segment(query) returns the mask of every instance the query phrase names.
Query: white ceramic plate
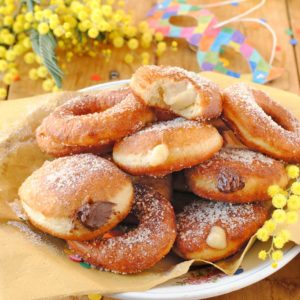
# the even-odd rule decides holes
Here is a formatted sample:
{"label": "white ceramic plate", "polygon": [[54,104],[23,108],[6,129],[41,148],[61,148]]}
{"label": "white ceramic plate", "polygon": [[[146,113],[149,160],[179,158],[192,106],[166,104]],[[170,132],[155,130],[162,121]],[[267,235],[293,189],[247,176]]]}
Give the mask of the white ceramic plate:
{"label": "white ceramic plate", "polygon": [[[300,251],[300,246],[295,246],[284,253],[284,256],[276,269],[272,268],[270,261],[266,261],[261,263],[252,269],[233,276],[213,277],[208,278],[204,273],[202,282],[198,284],[192,283],[187,283],[183,285],[176,283],[176,279],[144,292],[134,292],[110,295],[113,297],[120,299],[135,300],[162,299],[177,300],[193,300],[204,299],[229,293],[241,289],[257,282],[269,276],[284,266],[294,258]],[[201,279],[200,275],[198,279]]]}
{"label": "white ceramic plate", "polygon": [[[294,258],[300,251],[300,246],[294,246],[284,251],[284,256],[276,269],[272,268],[270,261],[262,262],[258,261],[250,268],[240,268],[236,275],[230,276],[223,275],[217,271],[212,271],[212,268],[202,269],[198,272],[196,276],[182,277],[179,279],[174,279],[160,286],[144,292],[135,292],[116,294],[110,296],[120,299],[137,300],[159,299],[186,300],[195,300],[207,298],[225,294],[245,287],[255,283],[269,276],[284,266]],[[129,80],[120,80],[122,81],[111,82],[93,86],[84,89],[81,91],[94,91],[103,89],[116,87],[124,84],[128,84]]]}

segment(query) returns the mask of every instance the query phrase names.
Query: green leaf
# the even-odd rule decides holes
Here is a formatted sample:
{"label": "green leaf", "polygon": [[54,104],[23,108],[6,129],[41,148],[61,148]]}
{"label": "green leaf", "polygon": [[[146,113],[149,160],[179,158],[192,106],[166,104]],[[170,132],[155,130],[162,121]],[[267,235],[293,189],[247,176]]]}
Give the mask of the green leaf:
{"label": "green leaf", "polygon": [[37,30],[33,29],[31,29],[30,32],[30,38],[32,47],[34,51],[37,55],[40,55],[39,42],[39,34]]}
{"label": "green leaf", "polygon": [[40,4],[40,0],[24,0],[21,2],[26,3],[28,11],[29,11],[33,12],[34,10],[34,5],[36,4]]}
{"label": "green leaf", "polygon": [[56,54],[55,56],[56,41],[52,33],[48,33],[47,35],[39,35],[39,43],[40,55],[42,59],[44,64],[53,78],[59,88],[61,88],[62,84],[63,73],[61,69],[59,67],[57,63]]}
{"label": "green leaf", "polygon": [[56,46],[56,40],[52,33],[47,33],[49,34],[43,35],[39,34],[37,30],[31,30],[30,34],[31,44],[32,42],[32,47],[35,53],[40,56],[45,66],[51,75],[55,82],[60,89],[62,85],[63,71],[58,66],[55,52]]}

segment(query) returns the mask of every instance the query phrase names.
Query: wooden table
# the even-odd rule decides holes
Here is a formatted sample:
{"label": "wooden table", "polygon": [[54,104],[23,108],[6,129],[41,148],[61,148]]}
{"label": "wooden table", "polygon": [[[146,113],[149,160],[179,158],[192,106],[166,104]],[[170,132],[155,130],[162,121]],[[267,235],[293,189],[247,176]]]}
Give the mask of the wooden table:
{"label": "wooden table", "polygon": [[[274,65],[285,68],[285,72],[282,77],[269,84],[273,86],[299,94],[300,60],[300,46],[293,47],[289,43],[290,37],[284,32],[288,28],[292,28],[296,38],[300,39],[300,0],[268,0],[264,7],[253,13],[251,17],[264,18],[275,30],[278,38],[280,50],[276,54]],[[293,300],[300,299],[300,255],[277,273],[251,286],[224,296],[217,297],[212,299],[264,299]],[[64,84],[64,89],[76,90],[97,83],[91,79],[92,74],[97,74],[103,79],[98,83],[109,81],[109,72],[115,70],[119,72],[121,79],[129,78],[133,72],[140,64],[138,60],[131,66],[126,65],[123,61],[125,51],[123,49],[118,51],[114,50],[110,61],[105,63],[101,55],[97,58],[82,57],[75,58],[73,62],[67,65],[68,69]],[[185,42],[180,41],[179,50],[175,52],[170,50],[162,57],[155,57],[152,53],[151,62],[155,64],[176,65],[190,70],[199,71],[195,55]],[[248,37],[251,44],[255,45],[265,58],[269,58],[271,46],[271,36],[264,27],[254,24],[236,23],[229,26],[238,28]],[[21,71],[21,80],[13,83],[9,88],[8,99],[13,99],[43,93],[40,82],[30,81],[27,74],[28,69],[24,64]],[[254,0],[250,0],[237,6],[228,6],[212,9],[219,19],[224,20],[243,11],[259,2]],[[152,0],[127,0],[127,8],[135,14],[136,21],[144,18],[146,13],[156,1]],[[236,61],[230,64],[234,67],[239,66],[244,71],[248,70],[247,65],[238,63],[239,59],[235,59],[235,53],[225,51],[229,59]],[[219,0],[209,1],[195,1],[190,3],[212,3]]]}

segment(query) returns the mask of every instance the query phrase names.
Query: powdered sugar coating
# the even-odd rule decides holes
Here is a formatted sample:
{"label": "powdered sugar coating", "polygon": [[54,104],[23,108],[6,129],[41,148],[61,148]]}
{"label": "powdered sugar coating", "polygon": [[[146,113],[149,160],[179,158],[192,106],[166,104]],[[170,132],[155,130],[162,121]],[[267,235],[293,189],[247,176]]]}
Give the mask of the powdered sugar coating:
{"label": "powdered sugar coating", "polygon": [[[117,237],[115,240],[111,239],[107,240],[110,247],[114,247],[118,240],[122,240],[123,244],[129,246],[138,243],[144,244],[145,243],[153,243],[150,238],[151,232],[155,232],[159,234],[162,239],[165,232],[166,226],[164,220],[170,216],[170,209],[164,209],[165,199],[161,200],[162,196],[158,194],[151,188],[136,184],[135,187],[135,202],[132,209],[132,213],[137,216],[140,222],[143,223],[139,227],[139,233],[137,234],[133,231],[129,232],[128,235],[121,237]],[[165,206],[169,206],[168,204]]]}
{"label": "powdered sugar coating", "polygon": [[198,127],[211,126],[209,125],[203,124],[196,121],[188,120],[187,120],[183,118],[176,118],[172,120],[155,123],[145,128],[138,132],[137,131],[137,135],[143,135],[144,133],[155,132],[159,133],[164,131],[175,130],[179,128],[189,128]]}
{"label": "powdered sugar coating", "polygon": [[174,81],[179,81],[183,79],[183,78],[188,80],[195,85],[201,88],[202,89],[207,89],[209,88],[218,89],[218,86],[212,81],[206,78],[201,76],[194,72],[185,70],[185,69],[179,67],[173,66],[162,66],[150,65],[146,67],[152,72],[156,72],[161,76],[167,76],[171,77]]}
{"label": "powdered sugar coating", "polygon": [[[50,162],[46,162],[43,166],[26,179],[19,190],[19,194],[26,212],[27,207],[47,217],[46,220],[55,220],[55,222],[64,222],[58,220],[63,220],[68,224],[61,227],[66,228],[72,226],[72,232],[84,232],[96,234],[101,228],[112,226],[116,224],[128,214],[133,200],[133,189],[131,181],[129,177],[115,166],[112,162],[98,156],[91,154],[81,154],[72,156],[60,158]],[[95,203],[97,202],[110,202],[114,203],[111,215],[104,224],[97,229],[92,231],[82,225],[77,216],[78,210],[87,203]]]}
{"label": "powdered sugar coating", "polygon": [[184,243],[196,244],[200,240],[205,240],[209,231],[212,226],[219,226],[226,230],[227,235],[234,239],[239,236],[245,227],[252,223],[256,223],[261,224],[266,217],[266,208],[262,205],[255,203],[232,204],[228,203],[208,201],[199,199],[185,206],[183,211],[177,215],[177,222],[178,238]]}
{"label": "powdered sugar coating", "polygon": [[209,79],[204,78],[193,72],[187,71],[178,67],[147,65],[139,68],[133,75],[130,84],[134,94],[138,96],[144,103],[150,106],[168,111],[180,116],[193,120],[205,121],[220,116],[222,109],[222,99],[219,87]]}
{"label": "powdered sugar coating", "polygon": [[[65,115],[70,118],[73,114],[73,111],[81,112],[82,115],[86,115],[96,113],[111,108],[117,104],[125,99],[131,93],[131,89],[128,87],[123,87],[116,90],[104,90],[94,94],[83,94],[71,99],[62,105],[56,108],[55,110],[58,114]],[[91,100],[97,104],[96,111],[89,111],[90,104]],[[71,114],[67,114],[68,111]]]}
{"label": "powdered sugar coating", "polygon": [[85,178],[92,176],[97,173],[105,171],[106,175],[111,177],[113,179],[114,172],[118,169],[111,163],[106,160],[92,154],[79,154],[68,157],[59,158],[54,161],[50,162],[46,162],[42,168],[33,173],[32,184],[38,186],[41,176],[43,176],[44,187],[46,187],[50,190],[52,190],[63,195],[67,193],[69,194],[76,190],[79,184],[86,181]]}
{"label": "powdered sugar coating", "polygon": [[175,239],[175,218],[173,210],[169,202],[150,188],[139,185],[135,185],[135,202],[133,206],[132,213],[139,219],[140,223],[137,228],[122,235],[105,239],[100,239],[89,242],[77,243],[79,242],[69,242],[70,247],[88,262],[107,270],[120,273],[134,273],[139,272],[150,267],[160,260],[170,249]]}
{"label": "powdered sugar coating", "polygon": [[131,92],[129,88],[112,91],[103,91],[97,95],[81,95],[59,107],[45,119],[42,124],[43,131],[45,135],[49,135],[54,142],[69,146],[95,146],[99,144],[108,144],[116,141],[138,130],[154,119],[154,114],[151,109],[139,102]]}
{"label": "powdered sugar coating", "polygon": [[247,149],[233,148],[222,148],[219,152],[214,155],[212,159],[205,162],[200,165],[204,167],[209,167],[213,162],[214,159],[222,159],[222,160],[238,162],[245,165],[246,166],[250,166],[250,168],[253,163],[259,163],[267,166],[271,166],[274,162],[274,160],[260,153],[252,151]]}
{"label": "powdered sugar coating", "polygon": [[[268,95],[261,91],[254,90],[244,83],[239,83],[233,85],[229,87],[224,90],[224,94],[228,96],[225,99],[226,102],[229,102],[236,107],[240,107],[246,119],[248,118],[255,122],[254,126],[259,126],[261,130],[265,133],[266,137],[271,134],[270,129],[278,132],[287,138],[292,142],[292,139],[296,139],[300,143],[300,124],[299,120],[295,118],[292,114],[282,107],[276,102],[271,99]],[[258,103],[258,99],[255,93],[259,93],[265,97],[275,111],[275,108],[279,109],[282,113],[284,112],[291,128],[291,130],[287,130],[273,120],[271,116],[268,115]]]}

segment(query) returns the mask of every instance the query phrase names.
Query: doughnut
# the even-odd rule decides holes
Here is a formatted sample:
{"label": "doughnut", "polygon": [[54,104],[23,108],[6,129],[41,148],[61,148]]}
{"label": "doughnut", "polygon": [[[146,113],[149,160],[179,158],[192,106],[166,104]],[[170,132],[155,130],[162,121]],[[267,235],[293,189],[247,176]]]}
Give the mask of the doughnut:
{"label": "doughnut", "polygon": [[250,238],[263,224],[268,217],[268,210],[262,203],[233,204],[229,203],[208,201],[197,198],[184,207],[183,211],[176,215],[177,227],[177,237],[173,249],[176,254],[185,259],[203,260],[213,262],[226,258],[240,250],[241,248]]}
{"label": "doughnut", "polygon": [[134,94],[143,102],[147,105],[153,107],[171,111],[177,115],[188,119],[207,120],[218,117],[221,113],[222,109],[222,97],[218,86],[208,79],[202,77],[193,72],[190,72],[178,67],[149,65],[140,67],[133,75],[130,82],[130,86]]}
{"label": "doughnut", "polygon": [[247,147],[243,144],[241,142],[235,135],[231,129],[224,123],[221,118],[216,118],[218,119],[214,119],[209,122],[208,123],[215,127],[219,132],[222,136],[224,141],[224,147],[245,148],[247,149]]}
{"label": "doughnut", "polygon": [[[150,188],[154,191],[161,194],[164,198],[171,202],[172,198],[173,191],[172,188],[172,175],[166,175],[168,176],[161,177],[139,176],[131,176],[133,183],[138,185],[142,185],[146,187],[146,188]],[[136,216],[134,214],[130,213],[129,214],[122,223],[123,224],[127,225],[138,224],[138,220]]]}
{"label": "doughnut", "polygon": [[267,157],[262,154],[245,149],[231,148],[223,148],[210,159],[190,169],[185,170],[185,173],[188,185],[192,192],[201,197],[211,200],[238,203],[261,201],[265,201],[270,199],[267,193],[268,186],[276,184],[283,188],[287,187],[288,179],[283,163],[274,159]]}
{"label": "doughnut", "polygon": [[100,237],[94,240],[81,242],[75,241],[68,241],[69,247],[84,259],[83,260],[102,269],[118,273],[128,274],[141,272],[153,266],[163,258],[171,249],[176,237],[176,227],[174,211],[170,203],[161,194],[154,192],[151,188],[140,185],[135,185],[135,199],[132,212],[139,220],[139,225],[134,229],[122,235],[105,238]]}
{"label": "doughnut", "polygon": [[228,129],[221,132],[222,138],[223,136],[224,143],[224,147],[235,148],[249,149],[247,147],[243,144],[241,142],[236,136],[233,131]]}
{"label": "doughnut", "polygon": [[112,151],[113,143],[94,145],[96,146],[70,146],[55,142],[50,136],[46,134],[42,125],[36,130],[36,137],[39,148],[45,153],[51,156],[55,157],[59,157],[83,153],[90,153],[101,154],[106,153]]}
{"label": "doughnut", "polygon": [[173,113],[167,110],[158,108],[156,108],[155,107],[154,112],[156,116],[157,121],[166,121],[171,120],[177,118],[177,117],[178,116]]}
{"label": "doughnut", "polygon": [[86,240],[94,238],[106,232],[115,226],[128,215],[134,200],[134,194],[132,182],[128,175],[119,170],[114,164],[102,158],[92,154],[79,154],[74,156],[62,157],[50,162],[46,162],[41,168],[37,170],[29,177],[25,181],[19,189],[19,194],[22,205],[31,223],[35,226],[43,231],[60,238],[72,240]]}
{"label": "doughnut", "polygon": [[218,129],[219,132],[222,132],[229,129],[228,127],[221,118],[216,118],[218,119],[209,120],[211,121],[207,122],[213,126]]}
{"label": "doughnut", "polygon": [[154,114],[151,109],[140,103],[131,92],[128,87],[113,91],[109,90],[101,92],[97,94],[81,95],[69,101],[55,109],[49,116],[44,119],[42,123],[43,131],[46,135],[49,135],[54,142],[70,146],[86,146],[105,145],[110,144],[138,130],[154,120]]}
{"label": "doughnut", "polygon": [[223,99],[223,119],[245,145],[251,149],[261,152],[275,158],[290,162],[300,162],[300,121],[284,108],[270,98],[266,93],[252,88],[243,83],[239,83],[229,87],[224,90]]}
{"label": "doughnut", "polygon": [[173,190],[172,185],[172,175],[166,175],[168,176],[160,177],[140,176],[133,176],[133,183],[135,183],[150,187],[155,191],[159,193],[163,196],[169,201],[171,201],[172,197]]}
{"label": "doughnut", "polygon": [[176,119],[164,122],[154,124],[116,143],[113,149],[113,160],[120,168],[133,175],[140,175],[161,176],[193,166],[209,158],[222,147],[223,142],[222,138],[214,127],[194,121],[186,120],[182,118],[176,118]]}

